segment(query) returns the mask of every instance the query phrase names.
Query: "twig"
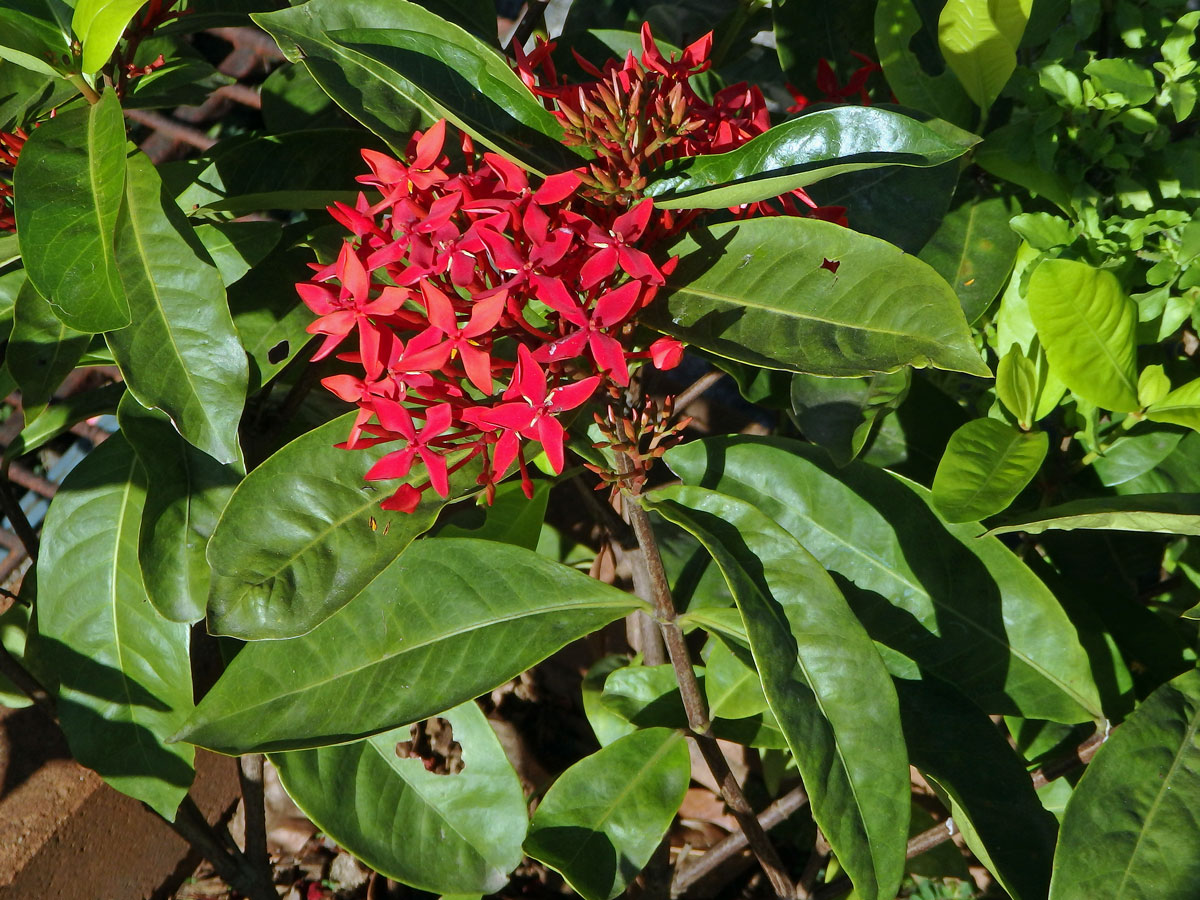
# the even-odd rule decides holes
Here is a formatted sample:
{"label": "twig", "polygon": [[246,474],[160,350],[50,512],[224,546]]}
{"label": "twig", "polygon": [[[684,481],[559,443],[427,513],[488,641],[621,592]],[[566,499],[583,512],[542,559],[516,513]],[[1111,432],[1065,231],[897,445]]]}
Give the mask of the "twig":
{"label": "twig", "polygon": [[551,0],[530,0],[526,5],[526,11],[514,30],[509,42],[505,49],[506,54],[512,54],[514,46],[522,47],[543,20],[545,11]]}
{"label": "twig", "polygon": [[131,120],[157,131],[170,138],[190,145],[205,152],[217,142],[197,129],[180,123],[158,113],[137,109],[125,109],[123,115]]}
{"label": "twig", "polygon": [[713,385],[728,374],[720,370],[715,369],[706,373],[684,390],[675,396],[674,403],[674,409],[677,414],[682,412]]}
{"label": "twig", "polygon": [[185,797],[178,811],[174,822],[168,823],[174,830],[207,859],[215,871],[227,884],[251,900],[278,900],[278,895],[269,879],[264,883],[261,874],[244,856],[232,853],[223,846],[217,834],[199,810],[190,796]]}
{"label": "twig", "polygon": [[[639,560],[646,566],[646,576],[656,614],[688,718],[693,739],[718,784],[722,798],[737,820],[751,848],[771,882],[775,895],[792,900],[795,889],[775,849],[766,836],[712,733],[706,703],[700,689],[682,632],[676,622],[676,613],[656,540],[652,531],[649,518],[635,492],[623,506],[642,552]],[[617,454],[619,474],[628,475],[632,470],[632,461],[624,454]]]}
{"label": "twig", "polygon": [[259,876],[271,880],[271,869],[267,846],[263,776],[264,756],[260,753],[242,755],[239,760],[239,778],[243,802],[245,847],[244,854],[249,864],[259,871]]}
{"label": "twig", "polygon": [[36,563],[40,547],[40,543],[36,533],[23,510],[11,490],[11,483],[9,479],[8,465],[7,461],[0,471],[0,507],[9,520],[14,530],[20,539],[30,559]]}
{"label": "twig", "polygon": [[799,880],[797,887],[797,900],[811,900],[815,883],[821,868],[827,862],[831,848],[823,833],[818,828],[814,846]]}
{"label": "twig", "polygon": [[[733,856],[743,851],[749,845],[745,832],[737,831],[732,833],[709,849],[692,863],[677,871],[671,885],[671,898],[681,897],[695,884],[706,877]],[[764,832],[768,831],[780,824],[808,802],[808,797],[802,787],[797,787],[775,801],[758,816],[758,822]]]}

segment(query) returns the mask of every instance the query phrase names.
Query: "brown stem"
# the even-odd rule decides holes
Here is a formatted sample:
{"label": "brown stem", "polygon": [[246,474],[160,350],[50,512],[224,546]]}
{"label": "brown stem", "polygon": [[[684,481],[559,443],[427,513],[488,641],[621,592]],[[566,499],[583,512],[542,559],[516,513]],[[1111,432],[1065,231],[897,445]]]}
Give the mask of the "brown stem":
{"label": "brown stem", "polygon": [[549,4],[550,0],[528,0],[525,13],[514,30],[512,35],[505,49],[506,54],[512,55],[514,46],[523,46],[538,26],[543,20],[545,11]]}
{"label": "brown stem", "polygon": [[271,880],[271,869],[267,846],[263,776],[264,756],[260,752],[242,756],[239,760],[239,779],[243,801],[245,846],[244,854],[249,864],[257,870],[261,877]]}
{"label": "brown stem", "polygon": [[270,878],[265,878],[243,855],[232,853],[224,847],[217,833],[196,806],[191,797],[187,796],[179,808],[174,822],[168,823],[173,829],[208,860],[217,874],[233,888],[251,900],[279,900]]}
{"label": "brown stem", "polygon": [[683,412],[686,408],[708,390],[714,384],[724,378],[727,373],[714,369],[699,378],[684,390],[675,396],[674,403],[674,409],[676,414]]}
{"label": "brown stem", "polygon": [[7,461],[0,472],[0,508],[7,517],[31,560],[36,564],[40,547],[40,543],[35,531],[12,491],[8,470],[9,463]]}
{"label": "brown stem", "polygon": [[[676,622],[676,612],[656,539],[653,534],[648,514],[641,506],[636,492],[623,505],[641,551],[640,561],[646,568],[645,575],[655,610],[687,715],[692,737],[718,785],[723,799],[745,833],[748,843],[768,877],[777,896],[792,899],[795,889],[775,849],[768,839],[731,770],[711,730],[706,703],[699,686],[682,632]],[[624,454],[617,454],[619,474],[630,475],[634,463]]]}
{"label": "brown stem", "polygon": [[[692,863],[677,871],[671,886],[671,898],[678,898],[732,857],[741,852],[749,845],[745,832],[737,831],[732,833],[709,849]],[[807,803],[808,797],[802,787],[797,787],[775,801],[758,816],[758,823],[765,832],[779,825]]]}

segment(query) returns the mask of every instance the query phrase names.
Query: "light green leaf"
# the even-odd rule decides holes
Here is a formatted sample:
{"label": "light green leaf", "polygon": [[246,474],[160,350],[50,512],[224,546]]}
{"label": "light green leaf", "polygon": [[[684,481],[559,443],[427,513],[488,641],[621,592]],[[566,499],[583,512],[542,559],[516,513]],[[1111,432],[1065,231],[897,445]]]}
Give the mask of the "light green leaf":
{"label": "light green leaf", "polygon": [[924,28],[921,14],[913,0],[879,0],[875,10],[874,24],[876,49],[889,86],[901,104],[920,110],[962,127],[968,127],[975,113],[971,101],[951,71],[942,71],[932,74],[923,68],[919,56],[910,48],[927,36],[926,46],[935,44],[935,34]]}
{"label": "light green leaf", "polygon": [[97,71],[107,63],[131,18],[144,3],[140,0],[77,0],[71,24],[72,30],[82,45],[82,71],[89,74]]}
{"label": "light green leaf", "polygon": [[561,145],[562,126],[520,81],[504,56],[466,31],[408,0],[312,0],[300,6],[251,17],[274,37],[291,62],[302,60],[320,86],[344,109],[402,153],[414,127],[426,127],[443,117],[491,148],[541,175],[578,166],[582,158]]}
{"label": "light green leaf", "polygon": [[739,719],[761,714],[769,708],[757,672],[738,657],[721,640],[712,640],[706,666],[705,689],[711,716]]}
{"label": "light green leaf", "polygon": [[1014,343],[998,362],[996,374],[996,390],[998,398],[1007,410],[1017,421],[1021,428],[1027,430],[1031,429],[1037,409],[1038,391],[1038,376],[1036,363],[1025,354],[1019,344]]}
{"label": "light green leaf", "polygon": [[228,287],[236,282],[266,257],[279,241],[281,231],[279,223],[268,221],[203,223],[196,226],[195,232],[219,271],[223,283]]}
{"label": "light green leaf", "polygon": [[1012,273],[995,316],[996,332],[995,348],[999,351],[1009,351],[1015,343],[1019,346],[1026,358],[1033,362],[1037,379],[1037,399],[1032,421],[1037,421],[1052,413],[1067,388],[1051,368],[1034,326],[1023,285],[1027,279],[1027,270],[1039,260],[1040,254],[1028,244],[1022,243],[1018,250]]}
{"label": "light green leaf", "polygon": [[765,695],[797,761],[815,819],[863,899],[879,900],[894,898],[903,874],[909,803],[908,768],[896,698],[890,678],[870,638],[824,569],[792,536],[751,505],[734,498],[696,487],[667,487],[644,496],[644,504],[696,536],[711,553],[727,579],[741,615]]}
{"label": "light green leaf", "polygon": [[80,332],[99,332],[126,326],[131,320],[130,305],[118,271],[120,264],[114,246],[125,181],[125,131],[120,105],[114,92],[107,90],[98,103],[67,110],[31,132],[13,176],[16,207],[16,221],[22,259],[30,280],[65,323]]}
{"label": "light green leaf", "polygon": [[1027,291],[1028,309],[1053,371],[1075,394],[1103,408],[1119,412],[1130,412],[1138,409],[1135,360],[1136,306],[1123,292],[1114,274],[1074,260],[1052,259],[1039,264],[1030,277]]}
{"label": "light green leaf", "polygon": [[1071,501],[1016,517],[1008,517],[1001,526],[990,529],[989,534],[1016,532],[1038,534],[1048,529],[1061,530],[1089,529],[1131,531],[1154,533],[1200,535],[1200,495],[1173,493],[1159,494],[1128,494],[1123,496],[1091,498]]}
{"label": "light green leaf", "polygon": [[1139,428],[1133,432],[1120,435],[1104,451],[1104,455],[1094,460],[1093,467],[1105,487],[1114,487],[1125,484],[1155,470],[1158,465],[1170,457],[1182,440],[1184,433],[1173,429],[1146,430]]}
{"label": "light green leaf", "polygon": [[189,225],[173,203],[162,195],[162,185],[153,165],[141,152],[129,156],[125,178],[126,192],[117,231],[116,250],[120,276],[134,316],[133,324],[107,335],[108,343],[132,395],[146,408],[162,410],[186,440],[221,463],[241,462],[237,434],[248,379],[246,356],[238,340],[218,271],[204,258]]}
{"label": "light green leaf", "polygon": [[1079,900],[1101,896],[1115,900],[1191,900],[1200,881],[1200,830],[1196,828],[1195,799],[1200,793],[1200,672],[1190,670],[1155,690],[1097,752],[1069,800],[1063,820],[1050,893],[1051,900]]}
{"label": "light green leaf", "polygon": [[876,374],[860,378],[835,378],[813,375],[797,374],[792,377],[790,394],[793,413],[804,436],[824,447],[839,465],[844,465],[858,456],[868,439],[876,422],[900,405],[907,395],[911,380],[911,370],[906,368],[893,373]]}
{"label": "light green leaf", "polygon": [[692,157],[670,162],[651,175],[645,194],[655,198],[655,207],[668,209],[725,208],[772,198],[839,174],[891,165],[931,167],[960,157],[980,139],[945,123],[936,129],[901,113],[875,107],[844,106],[811,112],[783,122],[728,153]]}
{"label": "light green leaf", "polygon": [[59,718],[75,760],[97,771],[114,788],[144,802],[170,821],[192,782],[194,749],[188,745],[164,745],[164,739],[178,728],[193,707],[188,626],[163,620],[148,602],[137,564],[137,535],[144,497],[142,477],[132,450],[121,435],[114,435],[87,456],[65,479],[48,512],[37,566],[37,631],[28,649],[37,658],[37,669],[55,672]]}
{"label": "light green leaf", "polygon": [[1000,197],[972,197],[945,215],[936,231],[919,253],[919,258],[932,266],[953,288],[969,322],[974,322],[985,312],[999,293],[1013,268],[1020,239],[1008,225],[1012,203]]}
{"label": "light green leaf", "polygon": [[286,791],[317,827],[376,871],[412,887],[435,893],[491,893],[502,889],[522,857],[521,845],[528,827],[528,815],[520,782],[485,716],[472,700],[442,714],[452,727],[452,740],[461,746],[462,770],[449,775],[427,771],[420,758],[398,756],[397,745],[410,739],[409,728],[400,728],[344,745],[270,754]]}
{"label": "light green leaf", "polygon": [[1150,102],[1158,94],[1153,72],[1126,58],[1104,58],[1091,60],[1084,68],[1084,72],[1093,78],[1100,93],[1112,92],[1118,94],[1131,106],[1141,106]]}
{"label": "light green leaf", "polygon": [[1195,379],[1168,393],[1149,405],[1145,412],[1146,418],[1154,421],[1185,426],[1200,431],[1200,379]]}
{"label": "light green leaf", "polygon": [[690,778],[689,752],[683,735],[671,729],[655,728],[632,732],[573,765],[552,785],[535,812],[525,844],[525,852],[559,872],[585,900],[611,900],[620,894],[650,859],[682,803]]}
{"label": "light green leaf", "polygon": [[19,291],[13,313],[13,326],[4,358],[8,368],[22,393],[22,405],[29,422],[35,420],[67,376],[76,366],[91,340],[91,335],[78,332],[63,323],[30,281],[26,280]]}
{"label": "light green leaf", "polygon": [[1149,365],[1144,368],[1138,378],[1137,392],[1139,404],[1143,407],[1147,407],[1157,403],[1168,395],[1171,391],[1170,381],[1161,365]]}
{"label": "light green leaf", "polygon": [[947,65],[955,74],[971,99],[986,112],[1007,83],[1017,64],[1016,55],[1034,0],[947,0],[938,19],[938,44]]}
{"label": "light green leaf", "polygon": [[[350,601],[418,536],[426,531],[447,501],[426,490],[418,508],[410,514],[382,512],[377,504],[388,495],[364,480],[368,469],[396,446],[387,444],[352,452],[333,446],[345,440],[358,413],[349,413],[293,440],[252,471],[231,495],[209,543],[207,554],[213,575],[208,611],[210,632],[252,640],[288,638],[306,634]],[[452,477],[453,497],[473,489],[476,471],[469,465]],[[408,480],[418,483],[428,478],[422,466],[415,466]]]}
{"label": "light green leaf", "polygon": [[987,377],[991,376],[972,344],[967,325],[952,289],[928,266],[887,243],[824,221],[775,216],[696,229],[663,251],[681,257],[660,298],[644,312],[648,324],[719,355],[758,366],[822,375],[855,376],[894,371],[906,365],[935,367]]}
{"label": "light green leaf", "polygon": [[1088,660],[1072,625],[1055,597],[1019,559],[995,538],[977,538],[978,526],[943,524],[928,506],[928,491],[861,462],[837,470],[819,448],[781,439],[712,438],[676,447],[665,456],[669,466],[688,484],[700,484],[752,503],[788,530],[828,569],[845,577],[857,590],[847,589],[847,598],[874,639],[917,662],[922,670],[952,683],[989,713],[1019,714],[1056,721],[1081,722],[1102,715]]}
{"label": "light green leaf", "polygon": [[204,617],[211,577],[204,551],[221,513],[240,477],[232,467],[223,465],[182,439],[161,412],[145,410],[128,394],[122,401],[118,416],[122,432],[133,447],[147,477],[146,497],[139,537],[139,559],[148,597],[160,614],[172,621],[192,623]]}
{"label": "light green leaf", "polygon": [[601,701],[604,684],[608,676],[616,669],[628,665],[630,661],[627,657],[615,654],[611,654],[596,661],[583,677],[581,686],[582,702],[584,713],[601,747],[606,746],[619,738],[636,730],[636,726],[604,705]]}
{"label": "light green leaf", "polygon": [[643,606],[641,601],[531,551],[489,541],[431,538],[415,542],[349,603],[308,634],[288,641],[255,641],[243,648],[176,738],[228,753],[299,749],[349,741],[424,719],[495,688],[567,644]]}
{"label": "light green leaf", "polygon": [[1049,440],[1045,432],[1023,432],[995,419],[974,419],[960,427],[952,436],[936,472],[932,488],[932,503],[947,522],[957,523],[976,521],[1005,510],[1036,474],[1047,453]]}

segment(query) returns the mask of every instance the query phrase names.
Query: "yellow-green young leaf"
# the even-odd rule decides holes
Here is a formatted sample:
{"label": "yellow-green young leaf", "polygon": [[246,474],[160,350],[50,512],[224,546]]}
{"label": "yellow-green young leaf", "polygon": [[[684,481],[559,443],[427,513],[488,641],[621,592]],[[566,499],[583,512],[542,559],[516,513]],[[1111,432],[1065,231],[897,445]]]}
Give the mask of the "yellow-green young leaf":
{"label": "yellow-green young leaf", "polygon": [[82,45],[83,52],[81,65],[84,73],[93,73],[102,68],[111,56],[125,28],[134,14],[143,4],[143,0],[78,0],[72,20],[72,29]]}
{"label": "yellow-green young leaf", "polygon": [[1162,400],[1170,393],[1171,389],[1169,378],[1165,374],[1163,366],[1159,365],[1152,365],[1144,368],[1139,376],[1137,390],[1139,403],[1144,407],[1152,406]]}
{"label": "yellow-green young leaf", "polygon": [[1132,412],[1138,408],[1135,350],[1136,306],[1122,291],[1115,275],[1082,262],[1061,259],[1043,261],[1030,276],[1027,291],[1029,312],[1054,373],[1078,396],[1100,407],[1119,412]]}
{"label": "yellow-green young leaf", "polygon": [[1034,0],[947,0],[939,17],[938,30],[938,43],[947,64],[957,77],[972,100],[986,112],[1010,78],[1016,66],[1016,53]]}
{"label": "yellow-green young leaf", "polygon": [[969,421],[952,435],[937,469],[932,488],[933,505],[947,521],[956,523],[976,521],[1004,510],[1036,474],[1048,450],[1048,435],[1044,432],[1021,432],[1002,422],[986,418]]}
{"label": "yellow-green young leaf", "polygon": [[1091,900],[1100,896],[1110,900],[1194,900],[1200,880],[1200,830],[1196,826],[1196,798],[1200,793],[1200,673],[1192,669],[1156,689],[1109,738],[1088,767],[1067,804],[1055,858],[1050,900]]}
{"label": "yellow-green young leaf", "polygon": [[1067,387],[1050,367],[1030,314],[1028,300],[1023,289],[1026,270],[1035,265],[1041,253],[1027,243],[1022,243],[1018,250],[1012,273],[995,317],[996,331],[995,347],[1000,351],[1018,343],[1026,357],[1034,363],[1037,376],[1038,399],[1032,419],[1038,421],[1053,412]]}
{"label": "yellow-green young leaf", "polygon": [[1027,357],[1018,345],[1014,344],[1000,360],[997,366],[996,383],[997,394],[1002,404],[1017,420],[1021,427],[1026,430],[1030,430],[1037,404],[1037,373],[1035,363]]}
{"label": "yellow-green young leaf", "polygon": [[524,851],[558,871],[585,900],[610,900],[620,894],[649,861],[684,799],[691,774],[686,739],[676,729],[652,728],[628,734],[575,764],[562,774],[546,794],[533,817]]}
{"label": "yellow-green young leaf", "polygon": [[1146,409],[1146,417],[1153,421],[1180,425],[1200,431],[1200,379],[1196,379],[1166,394]]}
{"label": "yellow-green young leaf", "polygon": [[932,45],[934,36],[926,28],[920,11],[912,0],[879,0],[874,17],[875,44],[888,84],[902,105],[916,108],[962,127],[969,127],[975,111],[969,98],[952,72],[944,69],[933,75],[926,71],[916,53],[909,47],[922,40]]}

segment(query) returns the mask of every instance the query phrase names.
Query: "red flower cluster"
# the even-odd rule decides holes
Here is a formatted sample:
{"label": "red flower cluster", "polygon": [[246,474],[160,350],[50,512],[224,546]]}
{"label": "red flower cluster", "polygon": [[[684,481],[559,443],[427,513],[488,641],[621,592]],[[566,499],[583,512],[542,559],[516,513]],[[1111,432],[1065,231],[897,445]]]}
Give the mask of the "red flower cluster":
{"label": "red flower cluster", "polygon": [[[882,66],[869,57],[856,51],[850,52],[863,64],[851,74],[845,86],[841,85],[829,61],[823,58],[818,61],[816,84],[818,89],[822,93],[824,101],[837,104],[845,103],[857,95],[861,106],[871,106],[871,99],[867,82],[871,75],[877,72],[882,73]],[[790,113],[799,113],[809,106],[811,100],[790,83],[785,83],[786,88],[792,95],[795,102],[786,109]],[[897,102],[893,95],[892,102]]]}
{"label": "red flower cluster", "polygon": [[0,231],[15,231],[16,227],[12,202],[13,191],[12,186],[12,173],[17,163],[20,152],[28,136],[20,127],[14,132],[0,132]]}
{"label": "red flower cluster", "polygon": [[[558,80],[545,42],[529,55],[518,54],[518,74],[563,123],[568,143],[586,145],[596,156],[590,163],[535,184],[521,167],[494,153],[477,154],[468,136],[462,138],[462,164],[453,168],[445,150],[446,122],[413,136],[402,162],[369,149],[362,152],[372,174],[358,178],[382,197],[372,202],[361,193],[353,209],[340,203],[329,212],[352,233],[334,263],[317,269],[313,280],[298,287],[301,298],[318,317],[308,331],[326,336],[314,359],[330,356],[362,366],[363,375],[334,375],[322,381],[329,390],[360,408],[345,448],[397,444],[366,474],[369,481],[404,478],[419,460],[429,480],[400,486],[381,507],[412,512],[427,487],[448,497],[450,473],[478,456],[483,464],[479,482],[492,497],[495,485],[515,463],[530,494],[525,442],[538,441],[555,473],[563,469],[565,432],[558,415],[576,409],[600,388],[628,385],[630,360],[648,359],[664,370],[677,364],[684,348],[672,338],[661,338],[639,353],[627,349],[636,314],[652,300],[676,261],[656,263],[645,251],[657,238],[676,233],[701,213],[659,211],[642,195],[649,171],[670,159],[732,150],[770,127],[762,92],[744,84],[724,89],[707,104],[687,80],[708,67],[711,34],[687,48],[678,60],[663,58],[645,27],[641,59],[611,60],[600,70],[581,61],[596,81],[571,87]],[[839,219],[844,209],[819,210],[802,190],[736,212],[807,214]]]}
{"label": "red flower cluster", "polygon": [[319,317],[308,330],[326,337],[313,359],[322,359],[341,347],[340,359],[362,364],[365,376],[337,375],[324,379],[324,386],[361,409],[345,447],[352,449],[390,441],[401,444],[369,470],[368,480],[404,478],[419,458],[430,478],[424,485],[403,485],[381,505],[386,509],[412,511],[427,486],[447,497],[449,473],[475,456],[483,457],[481,483],[490,491],[516,461],[528,490],[524,441],[539,441],[554,471],[562,471],[564,430],[556,415],[579,407],[604,382],[627,386],[629,359],[652,357],[661,368],[676,364],[683,350],[677,342],[665,337],[644,353],[628,353],[623,344],[635,313],[652,299],[671,266],[659,266],[637,246],[653,208],[648,199],[624,211],[592,208],[588,217],[572,209],[581,181],[574,171],[550,177],[535,188],[522,168],[491,152],[477,159],[469,139],[463,138],[463,170],[452,174],[444,146],[447,125],[442,120],[426,133],[414,135],[403,163],[369,149],[362,153],[373,173],[358,178],[383,196],[372,204],[361,194],[354,208],[339,204],[329,211],[354,234],[333,264],[318,269],[312,282],[297,285],[302,299]]}

